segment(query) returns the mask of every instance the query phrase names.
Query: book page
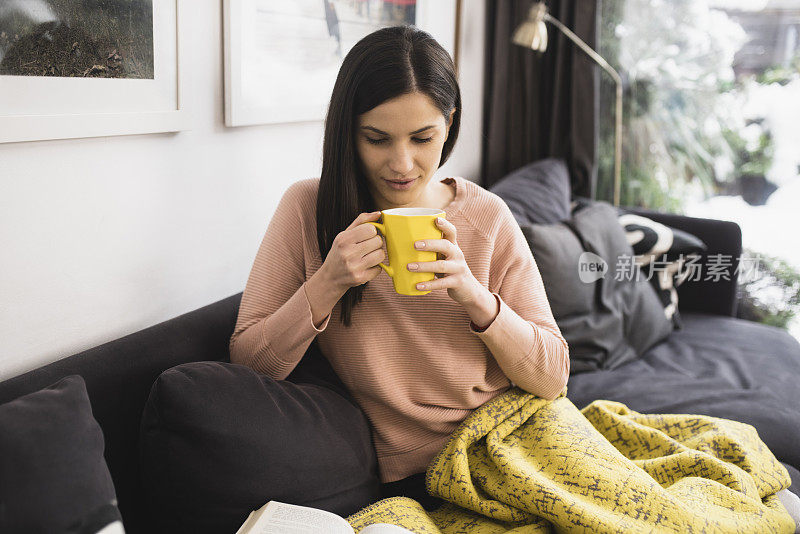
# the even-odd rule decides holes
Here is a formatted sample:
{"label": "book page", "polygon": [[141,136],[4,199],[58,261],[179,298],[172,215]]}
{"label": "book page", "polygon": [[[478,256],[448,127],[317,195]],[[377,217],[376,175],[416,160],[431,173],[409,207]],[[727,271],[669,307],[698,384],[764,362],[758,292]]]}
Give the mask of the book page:
{"label": "book page", "polygon": [[403,527],[386,523],[375,523],[364,528],[357,534],[414,534],[413,532]]}
{"label": "book page", "polygon": [[347,521],[335,514],[326,511],[308,507],[270,501],[262,508],[251,513],[247,520],[237,532],[237,534],[317,534],[321,532],[333,534],[355,534]]}

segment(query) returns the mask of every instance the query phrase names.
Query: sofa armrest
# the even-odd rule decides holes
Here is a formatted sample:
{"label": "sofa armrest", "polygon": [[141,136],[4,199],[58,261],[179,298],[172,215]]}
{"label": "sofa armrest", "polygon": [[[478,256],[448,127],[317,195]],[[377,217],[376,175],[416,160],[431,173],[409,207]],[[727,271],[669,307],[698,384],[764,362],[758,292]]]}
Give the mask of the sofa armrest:
{"label": "sofa armrest", "polygon": [[[691,311],[735,317],[737,305],[737,270],[742,250],[742,238],[741,229],[737,223],[705,218],[698,218],[675,214],[622,206],[623,211],[649,218],[660,223],[695,235],[705,243],[708,249],[700,258],[701,270],[697,280],[692,276],[678,287],[679,311]],[[730,265],[720,269],[722,275],[717,279],[708,276],[708,264],[717,262],[708,260],[708,256],[720,254],[726,260],[730,259]]]}

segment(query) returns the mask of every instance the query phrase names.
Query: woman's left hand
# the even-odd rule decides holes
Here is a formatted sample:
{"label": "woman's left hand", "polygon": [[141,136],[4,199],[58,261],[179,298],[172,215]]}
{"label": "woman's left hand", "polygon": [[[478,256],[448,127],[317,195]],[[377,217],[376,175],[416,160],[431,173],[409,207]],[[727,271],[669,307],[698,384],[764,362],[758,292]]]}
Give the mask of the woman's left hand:
{"label": "woman's left hand", "polygon": [[[414,243],[417,250],[434,251],[440,254],[439,260],[431,262],[408,263],[407,268],[413,272],[433,272],[438,276],[433,280],[417,284],[417,289],[426,291],[446,288],[449,296],[455,301],[465,306],[478,301],[483,292],[488,292],[473,275],[467,264],[463,253],[456,241],[457,229],[451,222],[438,217],[435,222],[443,233],[443,239],[434,239],[420,240]],[[439,274],[445,275],[439,278]]]}

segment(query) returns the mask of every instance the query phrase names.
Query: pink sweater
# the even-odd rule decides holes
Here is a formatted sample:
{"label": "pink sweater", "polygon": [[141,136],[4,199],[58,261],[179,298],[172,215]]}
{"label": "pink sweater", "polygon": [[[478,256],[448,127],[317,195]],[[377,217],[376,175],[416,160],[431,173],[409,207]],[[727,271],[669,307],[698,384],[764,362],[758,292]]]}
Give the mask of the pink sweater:
{"label": "pink sweater", "polygon": [[317,243],[315,210],[319,179],[306,179],[291,185],[280,201],[258,251],[243,294],[237,322],[230,343],[231,362],[244,364],[275,379],[284,379],[293,370],[316,335],[322,352],[370,420],[382,482],[395,481],[426,470],[427,465],[470,412],[513,385],[544,398],[553,399],[565,388],[569,373],[568,346],[554,320],[536,262],[522,233],[507,205],[498,196],[461,177],[442,179],[457,189],[455,198],[445,209],[447,219],[457,227],[457,240],[472,274],[499,299],[499,314],[483,332],[475,330],[465,309],[441,289],[422,296],[397,295],[386,272],[367,283],[362,301],[353,308],[351,327],[341,325],[339,302],[318,329],[314,325],[304,283],[323,265]]}

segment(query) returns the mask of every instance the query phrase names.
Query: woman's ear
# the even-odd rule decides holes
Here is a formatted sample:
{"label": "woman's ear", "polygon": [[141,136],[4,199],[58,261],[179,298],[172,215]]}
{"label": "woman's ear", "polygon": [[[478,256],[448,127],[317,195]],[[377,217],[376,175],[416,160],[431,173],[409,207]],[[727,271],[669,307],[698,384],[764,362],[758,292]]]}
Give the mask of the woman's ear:
{"label": "woman's ear", "polygon": [[455,111],[457,111],[456,110],[455,106],[451,111],[449,115],[448,124],[447,122],[445,141],[446,141],[449,136],[450,129],[453,123]]}

